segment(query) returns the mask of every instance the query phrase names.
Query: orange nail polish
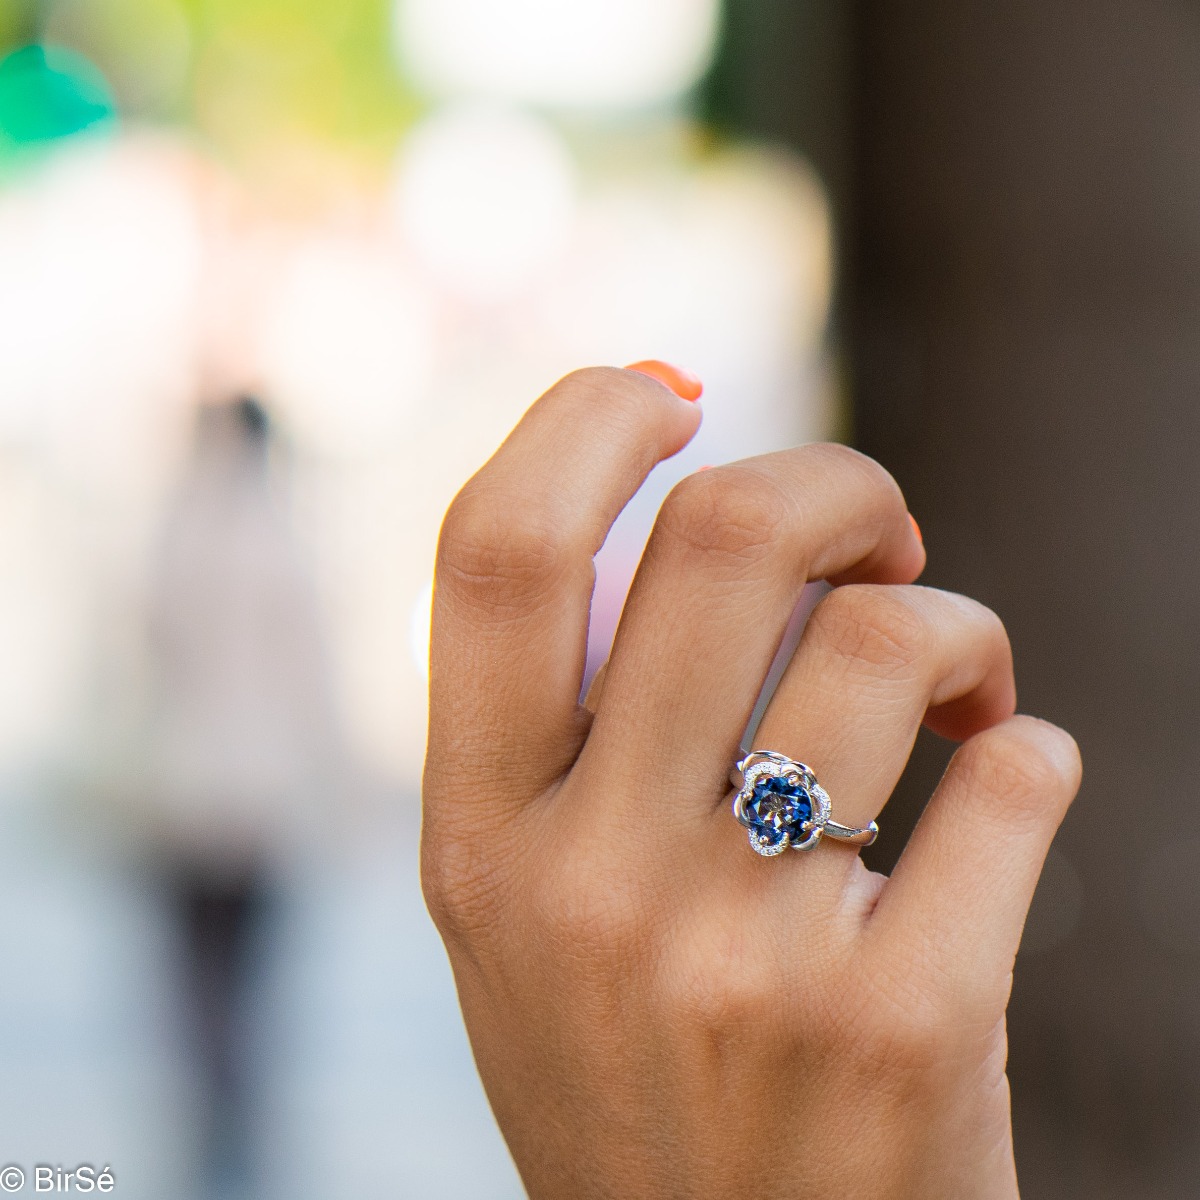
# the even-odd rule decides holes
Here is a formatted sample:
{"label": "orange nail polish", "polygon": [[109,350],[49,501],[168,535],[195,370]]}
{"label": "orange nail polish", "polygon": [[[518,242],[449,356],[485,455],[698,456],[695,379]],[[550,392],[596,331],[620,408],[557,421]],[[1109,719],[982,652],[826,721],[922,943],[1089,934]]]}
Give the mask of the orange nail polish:
{"label": "orange nail polish", "polygon": [[920,528],[915,518],[910,512],[909,518],[913,531],[918,539],[923,545],[923,536]]}
{"label": "orange nail polish", "polygon": [[693,401],[699,399],[703,391],[703,385],[698,376],[687,370],[659,360],[644,360],[629,365],[626,369],[636,371],[654,378],[669,388],[682,399]]}

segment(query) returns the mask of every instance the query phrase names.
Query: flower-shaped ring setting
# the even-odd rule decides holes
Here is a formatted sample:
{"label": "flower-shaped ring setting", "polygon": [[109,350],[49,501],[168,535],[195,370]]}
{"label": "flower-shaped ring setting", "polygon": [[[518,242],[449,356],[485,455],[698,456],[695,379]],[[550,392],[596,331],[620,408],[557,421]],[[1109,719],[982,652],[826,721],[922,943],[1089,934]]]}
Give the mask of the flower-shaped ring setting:
{"label": "flower-shaped ring setting", "polygon": [[748,831],[751,847],[761,856],[772,857],[788,849],[804,851],[814,849],[823,836],[861,846],[872,844],[878,833],[876,822],[860,828],[846,826],[832,820],[830,798],[808,766],[774,751],[752,751],[735,765],[730,777],[737,790],[733,800],[733,815]]}

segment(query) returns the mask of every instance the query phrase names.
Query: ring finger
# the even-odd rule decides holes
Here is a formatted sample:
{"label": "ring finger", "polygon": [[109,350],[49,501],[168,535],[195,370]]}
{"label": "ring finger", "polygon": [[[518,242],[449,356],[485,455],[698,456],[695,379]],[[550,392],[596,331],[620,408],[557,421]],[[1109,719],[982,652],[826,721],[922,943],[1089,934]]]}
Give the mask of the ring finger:
{"label": "ring finger", "polygon": [[818,605],[753,739],[755,748],[779,752],[807,763],[832,798],[832,818],[843,825],[865,826],[877,816],[898,781],[922,721],[942,735],[961,741],[1008,718],[1016,707],[1010,647],[1003,625],[989,609],[962,596],[924,587],[856,585],[834,590]]}

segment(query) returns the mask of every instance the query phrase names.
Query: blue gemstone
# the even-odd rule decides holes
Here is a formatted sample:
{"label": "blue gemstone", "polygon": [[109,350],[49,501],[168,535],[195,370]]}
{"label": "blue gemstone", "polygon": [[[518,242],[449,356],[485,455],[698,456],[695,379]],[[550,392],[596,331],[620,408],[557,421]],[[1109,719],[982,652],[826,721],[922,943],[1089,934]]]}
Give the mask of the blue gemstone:
{"label": "blue gemstone", "polygon": [[787,834],[794,845],[807,839],[809,833],[801,828],[803,822],[811,821],[813,809],[812,798],[803,784],[793,783],[781,776],[761,776],[754,782],[752,795],[744,805],[744,811],[753,831],[770,845],[778,845]]}

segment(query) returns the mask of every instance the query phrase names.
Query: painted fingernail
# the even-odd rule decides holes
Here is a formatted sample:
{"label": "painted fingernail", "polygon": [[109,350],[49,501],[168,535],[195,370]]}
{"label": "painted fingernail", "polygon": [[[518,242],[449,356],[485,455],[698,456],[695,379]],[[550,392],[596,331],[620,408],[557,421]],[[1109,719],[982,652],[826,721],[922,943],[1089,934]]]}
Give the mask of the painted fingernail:
{"label": "painted fingernail", "polygon": [[703,391],[703,385],[698,376],[687,370],[659,360],[644,360],[628,365],[626,368],[652,377],[664,384],[684,400],[693,401],[699,399]]}
{"label": "painted fingernail", "polygon": [[910,512],[909,519],[914,533],[919,541],[923,544],[923,536],[918,523]]}

